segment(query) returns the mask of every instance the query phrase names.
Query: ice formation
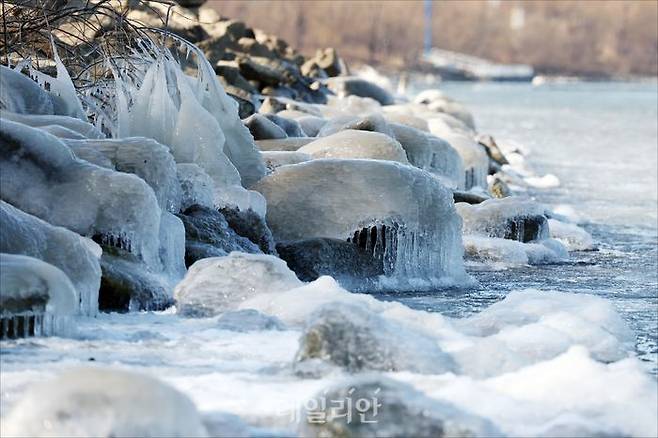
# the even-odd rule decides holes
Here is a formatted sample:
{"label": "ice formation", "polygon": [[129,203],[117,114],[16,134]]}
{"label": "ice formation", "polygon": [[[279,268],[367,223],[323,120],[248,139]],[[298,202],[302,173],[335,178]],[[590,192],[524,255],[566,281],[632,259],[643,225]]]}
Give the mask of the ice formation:
{"label": "ice formation", "polygon": [[8,111],[0,110],[0,117],[19,123],[38,128],[46,128],[54,126],[58,126],[70,131],[84,138],[95,139],[100,139],[106,137],[95,126],[80,119],[73,117],[58,115],[25,114],[13,113]]}
{"label": "ice formation", "polygon": [[484,237],[473,235],[464,235],[463,239],[465,260],[475,265],[482,265],[497,269],[502,269],[514,266],[547,264],[559,262],[568,258],[567,250],[560,242],[550,239],[540,241],[525,243],[519,241],[493,237]]}
{"label": "ice formation", "polygon": [[20,255],[0,253],[0,317],[0,339],[45,335],[66,335],[70,327],[70,318],[79,311],[79,299],[77,291],[64,272],[52,265],[32,257]]}
{"label": "ice formation", "polygon": [[101,271],[99,261],[101,250],[99,246],[92,241],[64,228],[53,226],[42,220],[21,211],[9,204],[0,200],[0,252],[30,256],[44,261],[62,270],[68,277],[74,286],[79,299],[78,312],[83,315],[92,316],[98,312],[98,292],[100,283]]}
{"label": "ice formation", "polygon": [[489,165],[489,159],[484,148],[472,139],[464,135],[458,134],[444,135],[442,138],[450,144],[459,154],[463,160],[465,171],[465,181],[464,186],[466,190],[476,187],[487,189],[487,177]]}
{"label": "ice formation", "polygon": [[212,208],[214,204],[213,181],[203,169],[196,164],[190,163],[181,163],[177,165],[177,175],[181,189],[181,210],[183,211],[194,205],[200,205],[206,207]]}
{"label": "ice formation", "polygon": [[48,381],[31,386],[4,420],[2,427],[3,436],[41,437],[50,436],[104,436],[108,437],[155,436],[180,437],[205,437],[207,433],[196,407],[189,398],[170,386],[148,376],[132,372],[99,368],[74,368]]}
{"label": "ice formation", "polygon": [[586,250],[590,250],[594,248],[592,236],[584,229],[577,225],[564,222],[549,217],[548,222],[550,233],[550,237],[562,243],[570,250],[579,251]]}
{"label": "ice formation", "polygon": [[394,139],[382,133],[347,129],[325,137],[320,138],[298,149],[298,152],[308,154],[315,158],[358,158],[394,161],[406,164],[408,163],[405,151],[400,144]]}
{"label": "ice formation", "polygon": [[261,140],[256,142],[258,148],[262,151],[296,151],[303,146],[317,139],[313,137],[303,137],[301,138],[287,138],[283,139]]}
{"label": "ice formation", "polygon": [[454,209],[451,192],[429,173],[398,163],[374,160],[345,160],[323,159],[280,168],[253,187],[264,195],[268,203],[267,219],[276,241],[292,241],[318,237],[351,240],[381,261],[386,276],[406,279],[417,278],[423,279],[463,281],[465,274],[463,270],[460,221]]}
{"label": "ice formation", "polygon": [[302,284],[287,267],[283,261],[273,256],[234,252],[226,257],[207,258],[198,261],[190,267],[184,279],[176,286],[175,293],[178,313],[185,316],[200,317],[216,315],[228,310],[234,310],[245,300],[255,295],[269,294],[294,288]]}
{"label": "ice formation", "polygon": [[268,170],[273,171],[279,167],[286,165],[302,163],[302,162],[309,161],[314,157],[306,153],[294,151],[264,151],[262,155],[268,169]]}

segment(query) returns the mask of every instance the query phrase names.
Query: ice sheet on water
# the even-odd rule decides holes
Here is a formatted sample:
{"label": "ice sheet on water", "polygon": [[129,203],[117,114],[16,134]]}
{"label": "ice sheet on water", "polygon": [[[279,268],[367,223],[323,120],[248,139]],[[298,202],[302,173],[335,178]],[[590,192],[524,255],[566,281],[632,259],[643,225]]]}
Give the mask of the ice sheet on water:
{"label": "ice sheet on water", "polygon": [[409,279],[450,279],[458,284],[467,281],[462,261],[463,249],[461,242],[460,221],[454,209],[452,192],[428,172],[398,163],[378,160],[354,160],[320,159],[295,165],[282,167],[259,182],[254,188],[264,194],[268,204],[267,219],[276,241],[299,240],[317,237],[341,239],[353,238],[355,232],[366,228],[370,229],[364,247],[374,255],[381,254],[385,277]]}
{"label": "ice sheet on water", "polygon": [[42,220],[21,211],[4,201],[0,201],[0,252],[30,256],[44,261],[62,270],[72,282],[80,299],[78,306],[79,312],[84,315],[92,316],[98,312],[98,293],[101,275],[99,260],[101,253],[100,247],[94,242],[62,227],[55,227]]}

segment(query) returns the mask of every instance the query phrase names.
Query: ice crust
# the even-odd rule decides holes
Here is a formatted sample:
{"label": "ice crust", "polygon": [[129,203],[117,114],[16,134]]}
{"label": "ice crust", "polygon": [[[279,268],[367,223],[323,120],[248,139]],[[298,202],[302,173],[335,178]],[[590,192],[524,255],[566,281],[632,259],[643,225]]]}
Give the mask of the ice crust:
{"label": "ice crust", "polygon": [[408,164],[407,155],[401,145],[394,139],[382,133],[348,129],[332,134],[309,143],[297,150],[297,152],[308,154],[315,158],[357,158],[385,160],[399,162],[404,164]]}

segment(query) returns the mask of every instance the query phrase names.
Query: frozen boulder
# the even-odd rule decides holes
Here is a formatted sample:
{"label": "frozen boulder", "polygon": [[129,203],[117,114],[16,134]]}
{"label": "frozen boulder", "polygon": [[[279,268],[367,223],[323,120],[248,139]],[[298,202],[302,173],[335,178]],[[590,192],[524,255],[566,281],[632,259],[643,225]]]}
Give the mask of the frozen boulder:
{"label": "frozen boulder", "polygon": [[261,114],[256,113],[250,116],[243,121],[249,130],[255,140],[276,139],[280,139],[287,138],[288,136],[284,129],[279,126],[268,118]]}
{"label": "frozen boulder", "polygon": [[269,120],[274,123],[280,128],[285,131],[288,137],[307,137],[307,135],[296,120],[289,118],[284,117],[277,114],[265,114],[264,116]]}
{"label": "frozen boulder", "polygon": [[417,95],[413,102],[425,105],[429,110],[440,113],[446,113],[460,120],[471,129],[475,131],[475,126],[472,114],[461,104],[449,98],[439,90],[425,90]]}
{"label": "frozen boulder", "polygon": [[352,373],[368,370],[389,371],[407,371],[426,374],[440,374],[455,370],[455,363],[449,355],[441,351],[435,339],[386,319],[363,306],[341,303],[329,303],[316,311],[307,321],[300,340],[300,346],[295,358],[295,371],[303,375],[315,375],[333,367],[338,367]]}
{"label": "frozen boulder", "polygon": [[79,297],[78,312],[87,316],[94,316],[98,310],[98,292],[100,284],[101,272],[99,259],[101,254],[101,250],[96,243],[62,227],[53,226],[42,220],[28,214],[3,201],[0,201],[0,252],[30,256],[44,261],[64,272],[73,285]]}
{"label": "frozen boulder", "polygon": [[298,152],[309,154],[314,158],[354,158],[375,159],[393,161],[408,164],[407,156],[401,145],[394,139],[382,133],[354,130],[350,129],[335,133],[326,137],[322,137],[300,148]]}
{"label": "frozen boulder", "polygon": [[253,210],[249,209],[245,210],[225,207],[218,210],[225,218],[229,226],[234,230],[236,234],[247,239],[257,246],[263,254],[276,254],[275,245],[271,231],[266,222],[264,217]]}
{"label": "frozen boulder", "polygon": [[409,385],[378,375],[371,374],[344,380],[323,391],[306,403],[301,415],[300,435],[307,437],[438,437],[471,437],[504,436],[492,423],[485,419],[466,412],[450,404],[430,398]]}
{"label": "frozen boulder", "polygon": [[264,195],[268,203],[267,221],[277,242],[296,241],[314,238],[331,238],[345,241],[353,239],[357,231],[364,248],[371,253],[382,254],[384,275],[411,278],[463,278],[460,220],[455,211],[451,191],[430,174],[419,169],[398,163],[378,160],[352,160],[322,159],[280,168],[260,181],[254,188]]}
{"label": "frozen boulder", "polygon": [[384,118],[389,124],[394,123],[406,126],[425,132],[429,133],[429,129],[428,122],[424,119],[405,112],[385,112]]}
{"label": "frozen boulder", "polygon": [[79,300],[77,292],[68,277],[59,269],[52,265],[32,257],[20,255],[0,253],[0,322],[0,339],[45,335],[65,335],[69,327],[68,319],[79,311]]}
{"label": "frozen boulder", "polygon": [[464,164],[465,171],[464,182],[464,188],[468,190],[475,187],[487,188],[487,177],[489,169],[489,159],[483,146],[482,146],[469,137],[461,134],[450,134],[441,137],[446,141],[458,152],[461,157]]}
{"label": "frozen boulder", "polygon": [[0,110],[0,117],[9,120],[27,125],[33,127],[42,128],[42,129],[55,126],[63,128],[72,133],[82,138],[93,139],[101,139],[105,137],[95,126],[78,118],[68,116],[56,115],[28,114],[13,113],[8,111]]}
{"label": "frozen boulder", "polygon": [[177,164],[177,175],[181,190],[181,212],[194,205],[199,205],[210,208],[214,207],[213,181],[203,169],[196,164],[190,163]]}
{"label": "frozen boulder", "polygon": [[551,238],[559,241],[565,245],[569,250],[574,251],[592,250],[594,247],[592,236],[584,229],[577,225],[564,222],[552,218],[548,218],[549,233]]}
{"label": "frozen boulder", "polygon": [[262,154],[267,167],[271,172],[276,170],[279,167],[292,164],[297,164],[302,162],[309,161],[313,158],[311,155],[305,153],[294,151],[264,151]]}
{"label": "frozen boulder", "polygon": [[302,116],[295,118],[307,136],[313,137],[317,136],[320,131],[327,121],[324,118],[307,114],[307,115]]}
{"label": "frozen boulder", "polygon": [[288,290],[297,287],[302,284],[293,273],[286,266],[285,262],[273,256],[233,252],[228,256],[203,259],[198,261],[192,265],[184,279],[176,286],[175,295],[179,314],[189,317],[207,317],[217,315],[229,310],[237,309],[242,302],[256,295],[267,294]]}
{"label": "frozen boulder", "polygon": [[404,125],[391,122],[390,126],[393,132],[394,137],[400,144],[405,151],[410,164],[414,166],[427,171],[444,179],[451,186],[457,188],[462,188],[464,184],[464,163],[458,152],[447,142],[439,138],[414,128]]}
{"label": "frozen boulder", "polygon": [[258,148],[262,151],[296,151],[303,146],[315,140],[315,137],[291,137],[283,139],[260,140],[256,142]]}
{"label": "frozen boulder", "polygon": [[285,324],[275,316],[270,316],[253,309],[242,309],[223,313],[217,320],[217,328],[224,330],[239,332],[263,331],[270,330],[285,330]]}
{"label": "frozen boulder", "polygon": [[2,436],[42,437],[49,436],[86,436],[121,437],[144,436],[193,437],[208,436],[202,420],[192,401],[175,389],[151,377],[131,372],[100,368],[77,368],[65,372],[51,380],[30,386],[3,421]]}
{"label": "frozen boulder", "polygon": [[457,210],[463,220],[463,233],[467,234],[515,240],[522,242],[530,242],[549,238],[549,230],[548,221],[545,215],[545,207],[530,200],[517,197],[508,197],[501,199],[490,199],[475,205],[460,202],[456,206]]}
{"label": "frozen boulder", "polygon": [[198,260],[205,258],[223,256],[235,251],[254,253],[260,252],[258,246],[245,237],[240,236],[230,227],[223,214],[214,209],[197,205],[193,205],[176,216],[183,221],[185,229],[185,263],[188,267]]}
{"label": "frozen boulder", "polygon": [[389,105],[394,103],[394,98],[388,91],[374,83],[357,77],[334,77],[326,80],[328,88],[339,96],[344,97],[354,95],[361,97],[369,97],[384,105]]}
{"label": "frozen boulder", "polygon": [[344,130],[354,130],[376,132],[384,134],[390,137],[395,138],[391,128],[383,117],[375,112],[366,116],[344,115],[329,119],[320,130],[316,136],[323,137],[331,135]]}
{"label": "frozen boulder", "polygon": [[177,168],[173,157],[166,146],[162,145],[151,139],[136,137],[131,138],[86,140],[69,140],[65,143],[77,154],[78,148],[82,147],[96,150],[106,157],[117,171],[134,174],[140,177],[153,189],[161,209],[174,213],[179,212],[181,199],[181,190],[177,175]]}

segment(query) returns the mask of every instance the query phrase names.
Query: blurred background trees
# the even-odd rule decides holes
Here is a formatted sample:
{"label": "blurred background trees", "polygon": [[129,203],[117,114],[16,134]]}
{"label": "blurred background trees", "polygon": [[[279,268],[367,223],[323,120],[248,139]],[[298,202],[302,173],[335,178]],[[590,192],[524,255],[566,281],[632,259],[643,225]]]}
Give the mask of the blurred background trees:
{"label": "blurred background trees", "polygon": [[[539,73],[606,75],[658,75],[658,0],[585,1],[541,0],[531,1],[505,0],[483,0],[479,1],[438,1],[433,3],[433,42],[436,47],[484,57],[501,62],[532,64]],[[246,21],[250,25],[283,38],[306,54],[312,54],[317,47],[335,47],[346,60],[388,65],[392,67],[412,66],[417,61],[422,50],[423,30],[423,1],[228,1],[210,0],[210,4],[223,15]]]}

